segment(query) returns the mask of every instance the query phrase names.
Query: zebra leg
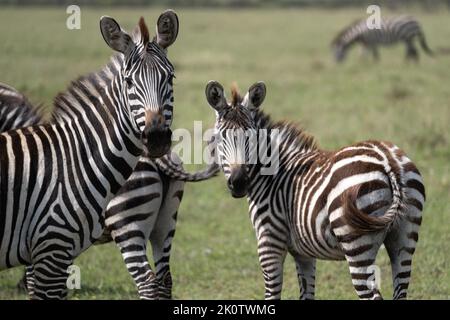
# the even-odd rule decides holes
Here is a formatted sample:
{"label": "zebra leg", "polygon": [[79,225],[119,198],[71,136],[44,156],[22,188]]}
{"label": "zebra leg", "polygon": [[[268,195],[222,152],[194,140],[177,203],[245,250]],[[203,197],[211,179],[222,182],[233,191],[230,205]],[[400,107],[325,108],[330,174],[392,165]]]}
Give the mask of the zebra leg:
{"label": "zebra leg", "polygon": [[155,225],[150,236],[155,266],[156,277],[159,284],[159,299],[172,299],[172,280],[169,263],[172,243],[175,233],[178,209],[181,202],[184,190],[184,181],[171,180]]}
{"label": "zebra leg", "polygon": [[394,228],[390,230],[384,242],[387,251],[391,262],[393,285],[394,289],[393,294],[393,299],[406,299],[411,275],[412,259],[418,239],[418,234],[421,218],[421,212],[417,209],[414,219],[402,218]]}
{"label": "zebra leg", "polygon": [[[153,228],[160,205],[160,195],[157,199],[153,198],[149,202],[143,209],[144,213],[139,215],[133,218],[140,218],[145,215],[145,219],[141,221],[127,221],[121,224],[119,219],[117,223],[111,224],[112,220],[111,217],[107,223],[108,227],[112,228],[111,235],[119,248],[128,271],[132,277],[137,287],[140,299],[158,299],[158,283],[155,275],[149,263],[146,252],[149,235]],[[154,210],[149,209],[152,204],[154,206]],[[131,219],[134,217],[128,217]]]}
{"label": "zebra leg", "polygon": [[111,232],[111,236],[120,250],[125,264],[137,287],[139,295],[141,299],[158,299],[158,284],[154,273],[149,263],[146,250],[149,237],[154,227],[161,205],[163,189],[160,175],[152,161],[146,158],[141,158],[130,177],[115,196],[109,203],[105,214],[106,218],[105,220],[106,228]]}
{"label": "zebra leg", "polygon": [[[72,257],[62,249],[45,252],[41,252],[35,255],[37,258],[33,263],[32,269],[27,268],[27,281],[29,272],[31,277],[32,273],[34,269],[34,287],[32,282],[31,285],[35,288],[31,290],[30,295],[31,299],[65,299],[67,296],[67,282],[68,274],[67,272],[68,268],[72,263]],[[42,250],[46,250],[45,246]]]}
{"label": "zebra leg", "polygon": [[406,55],[406,59],[408,60],[412,60],[416,62],[418,61],[419,57],[417,49],[416,49],[412,40],[406,42],[406,49],[407,47]]}
{"label": "zebra leg", "polygon": [[29,265],[25,267],[25,270],[24,279],[21,280],[24,281],[25,281],[25,285],[24,289],[26,289],[30,297],[32,297],[34,294],[35,282],[34,273],[34,269],[33,265]]}
{"label": "zebra leg", "polygon": [[296,254],[294,257],[296,265],[298,279],[300,290],[300,300],[314,300],[315,292],[315,272],[316,258],[303,257]]}
{"label": "zebra leg", "polygon": [[371,46],[370,49],[371,50],[374,61],[378,62],[380,59],[378,48],[375,46]]}
{"label": "zebra leg", "polygon": [[379,269],[375,262],[377,254],[384,237],[384,233],[378,233],[376,234],[365,235],[354,237],[350,237],[345,240],[340,241],[341,247],[343,248],[347,262],[348,262],[353,285],[360,299],[376,300],[383,299],[379,290],[377,279],[379,275],[378,271]]}
{"label": "zebra leg", "polygon": [[258,255],[260,264],[263,274],[265,285],[265,300],[277,300],[281,299],[283,280],[283,266],[287,251],[286,246],[280,247],[279,242],[274,240],[279,238],[272,236],[265,231],[258,239]]}

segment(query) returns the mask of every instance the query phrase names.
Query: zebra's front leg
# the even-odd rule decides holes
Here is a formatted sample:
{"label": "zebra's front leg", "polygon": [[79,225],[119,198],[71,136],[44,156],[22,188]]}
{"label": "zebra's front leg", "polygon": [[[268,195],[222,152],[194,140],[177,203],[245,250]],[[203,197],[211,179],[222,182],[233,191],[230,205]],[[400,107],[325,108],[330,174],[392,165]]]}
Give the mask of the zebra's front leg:
{"label": "zebra's front leg", "polygon": [[177,217],[177,213],[182,199],[185,182],[171,179],[165,196],[154,228],[150,236],[155,266],[156,275],[159,285],[159,299],[172,299],[172,279],[170,271],[170,266],[169,262],[170,258],[172,241],[174,239]]}
{"label": "zebra's front leg", "polygon": [[[50,245],[42,245],[43,249],[42,252],[35,252],[34,255],[39,258],[33,261],[33,267],[27,267],[27,282],[30,298],[34,300],[37,299],[41,300],[42,299],[66,299],[68,291],[67,288],[68,268],[72,263],[72,256],[65,251],[66,248],[59,249],[52,249],[52,251],[46,251]],[[28,284],[29,278],[32,278],[31,283]]]}
{"label": "zebra's front leg", "polygon": [[[139,297],[145,300],[158,299],[158,282],[154,273],[149,263],[146,250],[147,240],[155,222],[156,212],[141,214],[147,218],[143,221],[125,222],[126,218],[118,215],[113,218],[109,217],[106,221],[108,228],[111,228],[111,235],[119,248],[128,271],[137,286]],[[112,224],[113,219],[118,221]]]}
{"label": "zebra's front leg", "polygon": [[274,237],[267,233],[261,236],[258,240],[258,255],[260,264],[263,274],[265,285],[265,300],[277,300],[281,299],[283,280],[283,269],[285,257],[286,257],[287,249],[285,245],[281,245],[278,241],[280,239]]}
{"label": "zebra's front leg", "polygon": [[376,62],[378,62],[380,59],[378,48],[375,46],[371,46],[370,49],[372,53],[373,60]]}
{"label": "zebra's front leg", "polygon": [[300,291],[300,300],[314,300],[315,294],[315,272],[316,260],[315,258],[303,257],[298,255],[294,255],[294,260],[295,260],[298,279]]}
{"label": "zebra's front leg", "polygon": [[147,158],[141,157],[132,174],[116,195],[109,203],[105,213],[105,223],[106,227],[111,233],[113,239],[119,248],[126,266],[136,285],[141,299],[158,299],[158,282],[154,273],[151,268],[147,258],[146,247],[151,233],[154,227],[161,205],[163,189],[160,176],[152,161]]}
{"label": "zebra's front leg", "polygon": [[408,41],[406,41],[406,60],[411,61],[418,62],[419,58],[418,52],[412,40]]}

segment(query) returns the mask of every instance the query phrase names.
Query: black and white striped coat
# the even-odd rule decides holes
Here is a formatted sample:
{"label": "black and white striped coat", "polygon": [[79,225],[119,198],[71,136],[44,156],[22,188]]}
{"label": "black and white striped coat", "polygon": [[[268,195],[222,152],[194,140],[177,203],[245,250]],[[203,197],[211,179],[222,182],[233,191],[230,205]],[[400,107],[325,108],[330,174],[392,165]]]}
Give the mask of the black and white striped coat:
{"label": "black and white striped coat", "polygon": [[[172,241],[175,233],[177,213],[183,194],[185,181],[198,182],[209,178],[217,174],[218,168],[214,163],[205,170],[193,173],[186,172],[176,154],[172,153],[156,160],[141,156],[135,169],[124,185],[110,202],[106,213],[108,217],[105,222],[105,231],[103,235],[96,243],[103,243],[112,241],[112,233],[126,260],[131,251],[125,244],[132,242],[135,246],[131,246],[135,258],[139,253],[136,249],[136,245],[141,245],[145,248],[146,239],[151,240],[155,269],[153,298],[171,298],[171,290],[172,284],[169,263]],[[33,106],[24,95],[6,84],[0,83],[0,127],[6,131],[39,124],[43,122],[39,109]],[[133,267],[129,265],[130,271],[138,286],[145,273],[141,269],[139,273],[133,272]],[[32,267],[29,267],[30,279],[30,286],[32,286]],[[26,275],[18,286],[26,285]],[[147,261],[146,255],[140,258]],[[141,254],[145,255],[145,250]]]}
{"label": "black and white striped coat", "polygon": [[[296,261],[301,299],[314,299],[316,259],[346,260],[349,266],[354,288],[361,299],[379,299],[381,295],[375,281],[376,271],[375,259],[380,246],[384,244],[390,257],[393,273],[394,299],[406,298],[411,271],[412,257],[417,243],[425,194],[422,178],[416,167],[400,148],[388,142],[366,141],[333,151],[326,151],[317,147],[313,138],[291,123],[285,122],[273,122],[268,116],[258,109],[264,100],[266,89],[263,83],[254,84],[243,99],[234,91],[231,105],[226,101],[222,86],[216,82],[210,82],[206,89],[207,100],[216,111],[217,155],[233,197],[248,197],[250,217],[256,233],[260,264],[263,272],[267,299],[280,299],[282,290],[283,262],[288,251]],[[279,153],[278,170],[272,174],[264,174],[262,161],[252,163],[234,161],[233,155],[256,151],[275,157],[275,149],[259,142],[254,146],[247,140],[239,145],[231,133],[238,129],[261,135],[261,129],[270,137],[270,133],[278,133],[274,137]]]}
{"label": "black and white striped coat", "polygon": [[[100,71],[81,78],[73,83],[66,92],[56,97],[53,122],[6,132],[0,135],[0,270],[22,264],[31,266],[29,274],[32,285],[31,298],[62,298],[66,296],[67,269],[75,257],[85,250],[103,234],[105,226],[104,212],[109,201],[120,190],[136,165],[145,143],[150,153],[159,154],[168,149],[165,144],[166,123],[153,121],[151,114],[163,114],[167,117],[166,111],[171,111],[173,99],[171,92],[173,68],[165,56],[165,48],[172,43],[158,33],[153,42],[148,42],[148,32],[141,18],[142,41],[136,43],[110,18],[102,18],[101,25],[103,36],[110,46],[124,54],[114,57],[108,65]],[[158,105],[143,105],[140,95],[158,95]],[[141,72],[151,72],[150,77],[137,75]],[[147,66],[147,61],[152,61],[152,71]],[[154,140],[155,135],[161,137],[158,142]],[[139,89],[139,95],[132,95]],[[144,117],[145,122],[138,123]]]}
{"label": "black and white striped coat", "polygon": [[42,119],[40,108],[32,105],[25,96],[12,87],[4,83],[0,83],[0,132],[5,132],[11,130],[33,125],[40,123]]}
{"label": "black and white striped coat", "polygon": [[403,15],[381,20],[380,28],[369,28],[365,19],[359,20],[353,23],[340,32],[335,38],[332,43],[334,54],[336,61],[341,62],[346,56],[349,49],[356,44],[360,44],[367,50],[372,52],[374,59],[379,60],[378,47],[381,45],[391,45],[402,42],[406,45],[406,58],[417,60],[419,56],[414,41],[418,40],[423,50],[429,55],[433,54],[427,44],[424,33],[420,24],[414,17]]}

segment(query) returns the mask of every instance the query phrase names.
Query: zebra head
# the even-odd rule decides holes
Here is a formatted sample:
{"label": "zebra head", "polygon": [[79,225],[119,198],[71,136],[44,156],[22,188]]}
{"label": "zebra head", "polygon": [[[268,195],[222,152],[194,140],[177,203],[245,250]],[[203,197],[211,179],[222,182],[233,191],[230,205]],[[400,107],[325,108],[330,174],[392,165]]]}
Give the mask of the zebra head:
{"label": "zebra head", "polygon": [[217,156],[220,167],[221,167],[227,181],[227,185],[233,197],[238,198],[243,197],[248,194],[250,165],[255,163],[254,161],[257,154],[257,125],[254,119],[255,113],[264,100],[266,92],[266,85],[262,82],[258,82],[251,86],[245,96],[241,97],[235,86],[232,89],[232,98],[231,102],[227,102],[223,88],[217,81],[210,81],[207,85],[205,91],[207,100],[216,113],[215,131],[216,135]]}
{"label": "zebra head", "polygon": [[155,158],[161,157],[170,150],[172,133],[170,127],[172,121],[173,101],[173,87],[174,69],[167,57],[167,49],[176,39],[178,32],[178,17],[173,11],[167,10],[159,17],[156,27],[156,35],[151,42],[149,32],[142,16],[131,36],[123,30],[115,20],[109,17],[102,17],[100,21],[100,27],[104,40],[112,49],[121,53],[121,62],[118,87],[120,91],[121,99],[125,112],[130,118],[133,128],[142,138],[143,145],[150,157]]}
{"label": "zebra head", "polygon": [[332,44],[332,48],[336,62],[340,63],[344,61],[345,57],[346,57],[347,49],[346,45],[341,41],[336,41],[336,42]]}

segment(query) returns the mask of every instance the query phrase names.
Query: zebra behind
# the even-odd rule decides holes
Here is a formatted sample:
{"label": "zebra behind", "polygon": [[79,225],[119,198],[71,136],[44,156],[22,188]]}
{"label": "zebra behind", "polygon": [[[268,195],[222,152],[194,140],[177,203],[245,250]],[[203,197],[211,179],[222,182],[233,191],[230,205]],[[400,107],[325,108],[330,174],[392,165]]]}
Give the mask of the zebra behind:
{"label": "zebra behind", "polygon": [[0,132],[4,132],[15,129],[35,125],[41,122],[42,116],[39,108],[32,105],[25,96],[12,87],[3,83],[0,83]]}
{"label": "zebra behind", "polygon": [[[109,201],[120,189],[132,172],[143,150],[152,158],[163,156],[170,148],[171,133],[170,128],[173,106],[173,67],[166,55],[166,48],[176,40],[176,34],[173,28],[157,28],[156,37],[150,42],[148,30],[142,17],[139,23],[141,38],[135,42],[111,17],[101,17],[100,26],[104,39],[111,48],[118,52],[103,69],[74,81],[65,92],[56,97],[53,122],[6,132],[0,135],[0,270],[23,264],[32,266],[30,274],[33,280],[32,298],[64,298],[67,293],[66,283],[67,269],[75,257],[85,250],[103,234],[105,223],[104,211]],[[170,11],[162,14],[162,18],[175,15]]]}
{"label": "zebra behind", "polygon": [[[93,244],[111,242],[113,237],[123,254],[132,275],[141,293],[141,298],[172,298],[172,283],[169,262],[171,250],[171,244],[175,233],[177,214],[184,190],[185,181],[196,182],[208,179],[217,173],[219,167],[214,163],[202,171],[191,173],[185,172],[180,159],[172,153],[154,161],[145,155],[141,156],[133,172],[119,191],[110,202],[106,211],[105,231],[101,238]],[[8,85],[0,83],[0,127],[6,131],[32,125],[36,125],[43,122],[39,109],[33,106],[24,95]],[[151,243],[155,266],[155,273],[150,269],[146,255],[146,248],[147,238]],[[33,268],[29,265],[29,280],[27,285],[26,274],[18,285],[21,289],[30,286],[30,294],[33,290]],[[147,267],[135,269],[129,258],[131,253],[136,260],[139,253],[143,254],[139,258],[146,262]],[[146,271],[150,273],[153,280],[150,291],[145,290]],[[140,30],[135,30],[133,34],[138,34]],[[133,246],[126,245],[133,242]]]}
{"label": "zebra behind", "polygon": [[394,17],[381,20],[381,24],[379,29],[371,29],[367,26],[366,19],[359,20],[353,23],[338,34],[332,42],[332,46],[335,58],[337,62],[342,62],[345,58],[350,48],[357,44],[362,45],[364,49],[371,52],[375,60],[379,60],[378,47],[382,45],[391,45],[402,42],[406,45],[406,60],[419,60],[419,55],[414,42],[417,40],[424,51],[431,56],[433,53],[427,44],[424,33],[420,24],[414,17],[404,15],[402,16]]}
{"label": "zebra behind", "polygon": [[[226,101],[222,85],[212,80],[206,87],[206,98],[216,113],[217,156],[233,198],[247,197],[250,217],[256,233],[259,259],[264,278],[266,299],[280,299],[283,281],[283,264],[287,252],[292,255],[296,263],[301,299],[314,299],[316,259],[337,260],[346,260],[349,266],[353,284],[358,296],[363,299],[381,299],[381,294],[375,280],[375,259],[380,246],[384,243],[390,258],[393,277],[394,299],[406,298],[411,274],[412,257],[416,247],[425,199],[425,191],[421,175],[416,167],[401,149],[389,142],[365,141],[334,151],[321,150],[316,144],[314,139],[292,123],[286,122],[273,122],[270,117],[259,109],[265,97],[267,87],[261,82],[254,84],[243,98],[233,89],[231,104]],[[238,139],[236,132],[247,132],[244,137],[266,133],[263,137],[271,137],[272,132],[278,149],[278,170],[272,175],[263,174],[264,162],[258,161],[250,163],[241,159],[250,159],[252,152],[272,156],[277,154],[270,143],[251,143],[250,139]]]}

